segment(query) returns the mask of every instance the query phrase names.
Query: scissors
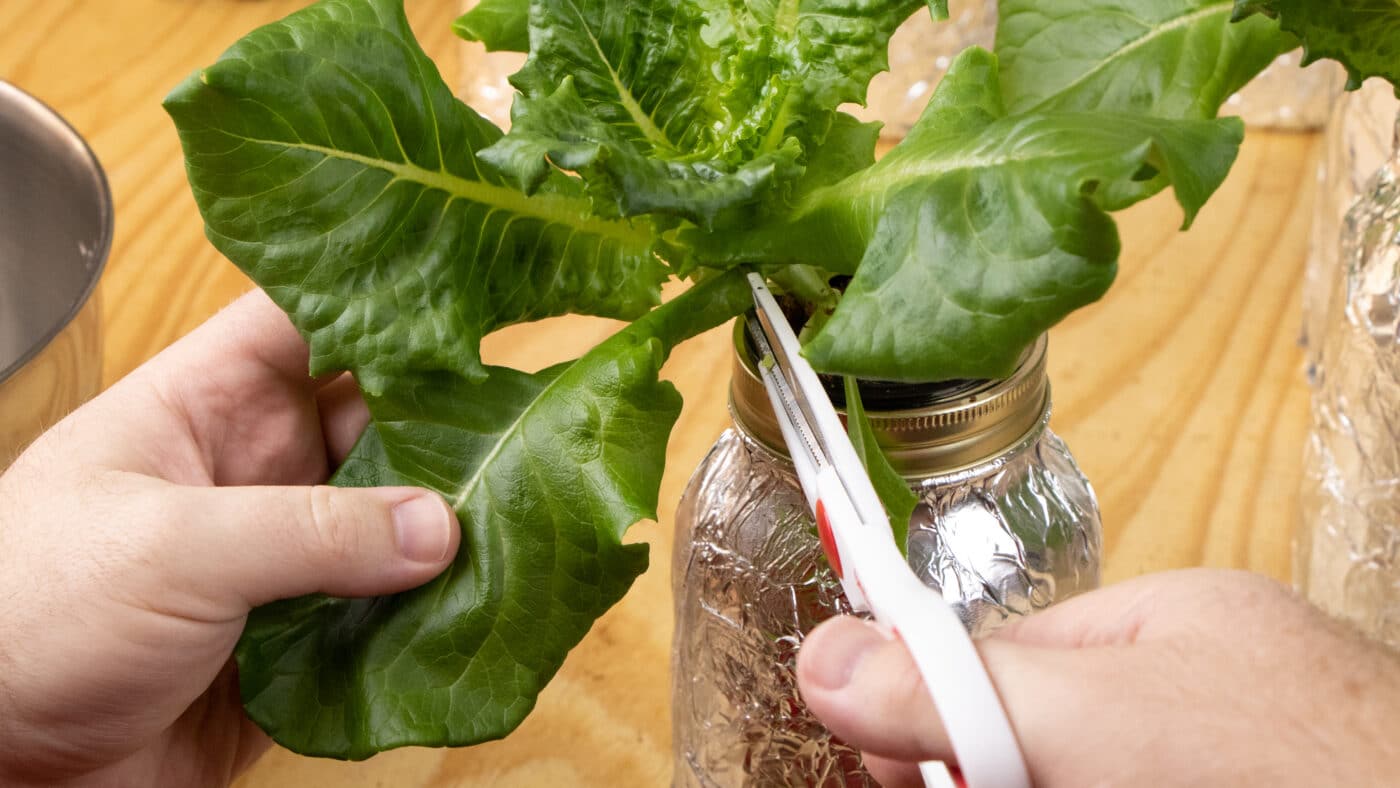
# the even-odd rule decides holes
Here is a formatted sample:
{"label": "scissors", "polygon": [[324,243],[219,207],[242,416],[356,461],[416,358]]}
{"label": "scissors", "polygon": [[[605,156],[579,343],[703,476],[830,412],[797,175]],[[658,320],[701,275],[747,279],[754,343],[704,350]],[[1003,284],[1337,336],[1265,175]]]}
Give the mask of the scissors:
{"label": "scissors", "polygon": [[888,518],[871,481],[815,371],[801,355],[799,341],[762,277],[754,272],[747,275],[754,296],[756,320],[747,322],[756,350],[757,364],[809,506],[814,514],[824,552],[854,610],[869,613],[908,647],[943,722],[958,763],[956,771],[935,760],[919,764],[927,788],[1029,788],[1030,780],[1020,749],[998,696],[967,631],[943,597],[920,581],[897,548]]}

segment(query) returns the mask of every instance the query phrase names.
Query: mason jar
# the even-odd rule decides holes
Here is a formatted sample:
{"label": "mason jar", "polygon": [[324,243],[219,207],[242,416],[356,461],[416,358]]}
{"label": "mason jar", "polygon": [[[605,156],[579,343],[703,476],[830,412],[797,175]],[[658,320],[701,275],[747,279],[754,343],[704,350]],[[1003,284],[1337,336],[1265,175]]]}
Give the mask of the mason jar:
{"label": "mason jar", "polygon": [[[817,531],[754,363],[743,325],[737,325],[730,399],[733,426],[722,434],[691,480],[679,506],[673,563],[675,618],[673,681],[674,783],[679,786],[875,786],[861,765],[859,753],[835,739],[804,707],[795,682],[796,653],[804,638],[819,622],[851,609],[824,557]],[[974,636],[986,635],[1007,622],[1099,585],[1101,526],[1095,494],[1063,442],[1048,427],[1052,399],[1046,373],[1046,342],[1044,337],[1027,352],[1013,375],[1005,380],[961,381],[922,385],[862,382],[862,399],[881,446],[919,498],[909,531],[907,559],[919,577],[949,601]],[[835,380],[827,388],[839,410],[845,405],[841,387]]]}

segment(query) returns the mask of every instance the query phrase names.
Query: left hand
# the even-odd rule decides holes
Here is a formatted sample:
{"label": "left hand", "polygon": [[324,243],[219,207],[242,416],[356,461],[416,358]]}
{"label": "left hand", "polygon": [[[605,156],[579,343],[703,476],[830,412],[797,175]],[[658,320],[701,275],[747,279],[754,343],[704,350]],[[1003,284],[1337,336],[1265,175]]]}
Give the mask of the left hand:
{"label": "left hand", "polygon": [[284,315],[260,292],[245,297],[40,437],[0,478],[0,784],[223,785],[267,747],[267,739],[243,715],[231,653],[252,606],[316,591],[345,597],[393,593],[423,584],[449,564],[461,537],[455,517],[438,494],[415,488],[341,489],[321,486],[367,424],[368,414],[349,375],[318,382],[307,377],[307,349]]}

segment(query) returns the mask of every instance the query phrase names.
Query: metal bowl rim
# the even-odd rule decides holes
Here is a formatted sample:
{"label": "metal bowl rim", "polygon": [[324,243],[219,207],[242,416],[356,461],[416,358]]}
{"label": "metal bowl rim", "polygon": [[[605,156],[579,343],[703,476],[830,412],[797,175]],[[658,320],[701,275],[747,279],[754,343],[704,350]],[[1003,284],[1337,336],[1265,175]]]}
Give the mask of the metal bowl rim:
{"label": "metal bowl rim", "polygon": [[105,171],[95,153],[82,135],[58,112],[41,100],[7,80],[0,79],[0,101],[13,101],[30,114],[46,115],[63,129],[78,146],[96,178],[99,187],[98,198],[103,215],[101,233],[96,251],[96,264],[92,267],[87,284],[79,293],[72,308],[58,319],[53,326],[39,336],[39,340],[8,366],[0,367],[0,384],[4,383],[48,347],[59,334],[67,328],[90,301],[108,261],[114,234],[114,207],[109,183]]}

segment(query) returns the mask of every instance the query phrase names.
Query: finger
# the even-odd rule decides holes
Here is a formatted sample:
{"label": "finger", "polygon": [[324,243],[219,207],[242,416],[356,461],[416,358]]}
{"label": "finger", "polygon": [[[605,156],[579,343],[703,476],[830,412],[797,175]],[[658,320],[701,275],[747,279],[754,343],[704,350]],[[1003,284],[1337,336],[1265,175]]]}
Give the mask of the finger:
{"label": "finger", "polygon": [[870,753],[862,753],[862,762],[867,771],[871,774],[882,788],[921,788],[925,785],[917,764],[912,762],[899,761],[881,757]]}
{"label": "finger", "polygon": [[822,624],[807,637],[798,654],[797,676],[803,700],[839,739],[874,755],[906,761],[945,757],[950,751],[941,721],[935,712],[922,680],[903,646],[880,629],[859,619],[843,617]]}
{"label": "finger", "polygon": [[1235,599],[1237,604],[1248,598],[1275,596],[1286,593],[1281,585],[1267,578],[1238,570],[1186,569],[1137,577],[1072,598],[1028,617],[1014,620],[996,633],[995,638],[1031,646],[1066,649],[1129,646],[1146,639],[1174,636],[1208,618],[1222,614],[1218,599]]}
{"label": "finger", "polygon": [[198,482],[193,472],[219,484],[308,483],[325,479],[325,452],[319,437],[309,440],[307,427],[316,425],[313,398],[319,382],[307,376],[309,351],[285,314],[260,291],[248,293],[132,373],[94,402],[93,423],[113,422],[115,427],[134,434],[124,436],[131,443],[162,441],[159,461],[135,467],[119,458],[98,457],[101,462],[190,484]]}
{"label": "finger", "polygon": [[[904,645],[867,622],[843,617],[821,625],[805,640],[798,657],[798,681],[804,701],[838,738],[875,756],[907,762],[954,759],[943,724],[922,679]],[[1103,689],[1123,680],[1121,669],[1103,652],[1035,648],[992,639],[979,642],[978,647],[1033,772],[1035,756],[1045,751],[1051,758],[1075,720],[1096,721],[1107,703]]]}
{"label": "finger", "polygon": [[284,312],[263,292],[256,289],[245,294],[157,356],[154,363],[158,368],[169,366],[181,370],[184,375],[234,376],[241,379],[246,373],[240,368],[249,365],[293,383],[313,387],[317,381],[308,377],[309,349]]}
{"label": "finger", "polygon": [[369,422],[370,413],[354,379],[348,372],[322,385],[316,395],[328,457],[332,466],[340,465],[349,453]]}
{"label": "finger", "polygon": [[1162,588],[1136,579],[1116,584],[1074,597],[1027,617],[1012,620],[995,634],[996,638],[1031,646],[1067,649],[1101,646],[1132,645],[1140,635],[1142,627],[1161,600]]}
{"label": "finger", "polygon": [[458,549],[461,533],[455,516],[440,495],[420,488],[337,488],[319,487],[176,488],[174,507],[179,510],[154,521],[171,523],[161,540],[169,552],[179,553],[163,564],[179,574],[177,584],[216,606],[216,615],[235,616],[266,602],[313,593],[357,597],[395,593],[426,583],[448,565]]}

